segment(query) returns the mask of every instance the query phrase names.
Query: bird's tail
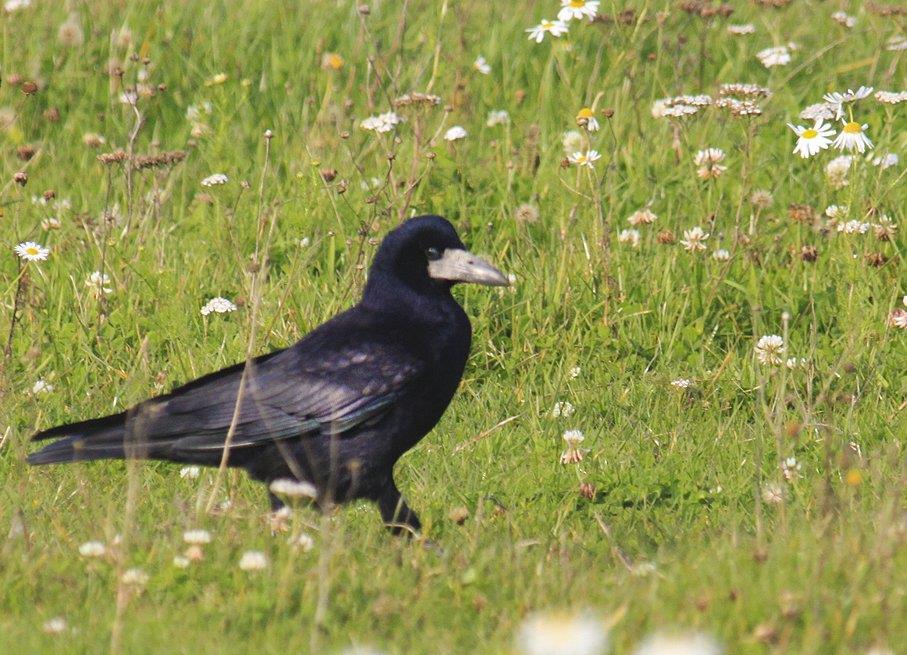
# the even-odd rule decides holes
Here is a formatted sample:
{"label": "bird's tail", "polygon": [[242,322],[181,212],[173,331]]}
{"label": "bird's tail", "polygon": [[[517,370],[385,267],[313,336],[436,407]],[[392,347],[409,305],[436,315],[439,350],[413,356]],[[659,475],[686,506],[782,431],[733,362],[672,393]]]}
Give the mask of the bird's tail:
{"label": "bird's tail", "polygon": [[121,459],[126,457],[129,446],[126,442],[126,412],[97,419],[55,427],[35,434],[32,440],[42,440],[63,437],[26,457],[29,464],[37,465],[105,459]]}

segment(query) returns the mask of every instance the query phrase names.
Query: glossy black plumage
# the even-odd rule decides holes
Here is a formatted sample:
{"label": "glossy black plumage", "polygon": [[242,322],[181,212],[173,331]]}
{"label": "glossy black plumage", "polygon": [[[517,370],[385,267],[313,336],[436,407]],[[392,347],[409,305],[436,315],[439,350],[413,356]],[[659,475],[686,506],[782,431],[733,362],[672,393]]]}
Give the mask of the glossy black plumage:
{"label": "glossy black plumage", "polygon": [[[387,235],[376,254],[361,302],[317,328],[294,345],[203,377],[120,414],[54,428],[34,435],[37,440],[62,437],[27,458],[33,464],[133,457],[217,466],[238,405],[227,464],[245,469],[252,477],[266,483],[283,478],[303,479],[316,485],[320,505],[366,497],[377,502],[385,521],[419,530],[418,519],[402,500],[392,478],[394,462],[433,428],[451,401],[462,375],[472,339],[470,321],[450,292],[457,280],[502,285],[502,274],[466,252],[452,225],[438,216],[412,218]],[[457,271],[450,264],[429,275],[430,262],[456,258]],[[242,379],[241,399],[236,401]],[[435,274],[453,279],[436,279]]]}

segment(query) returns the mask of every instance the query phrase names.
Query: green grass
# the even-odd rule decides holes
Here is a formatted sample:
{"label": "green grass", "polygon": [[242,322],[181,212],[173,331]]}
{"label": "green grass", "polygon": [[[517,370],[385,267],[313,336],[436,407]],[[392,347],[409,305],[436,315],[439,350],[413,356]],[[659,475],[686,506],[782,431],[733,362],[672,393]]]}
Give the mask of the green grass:
{"label": "green grass", "polygon": [[[5,652],[332,653],[353,644],[370,644],[392,653],[508,653],[521,620],[534,609],[592,609],[610,625],[614,653],[628,653],[651,631],[680,627],[714,634],[730,653],[862,653],[884,644],[900,654],[907,640],[905,528],[905,332],[886,324],[907,290],[902,229],[889,243],[790,220],[788,204],[849,205],[849,218],[877,222],[872,210],[905,223],[904,163],[884,171],[860,160],[843,190],[830,187],[823,171],[833,152],[805,161],[791,154],[795,139],[785,124],[826,92],[866,85],[897,91],[905,86],[904,54],[884,49],[886,38],[904,31],[903,17],[881,17],[851,3],[796,2],[781,10],[741,2],[730,22],[754,22],[758,33],[737,38],[670,3],[638,3],[630,24],[572,24],[569,37],[535,45],[522,30],[557,11],[557,2],[375,2],[365,17],[349,2],[74,3],[85,43],[67,47],[56,36],[68,5],[36,0],[33,7],[0,17],[3,32],[2,109],[0,174],[0,340],[12,336],[0,381],[0,641]],[[315,538],[315,549],[298,553],[268,529],[266,492],[240,475],[228,475],[218,494],[233,504],[222,513],[204,513],[216,473],[185,481],[174,464],[111,462],[29,469],[24,462],[33,430],[114,411],[244,357],[254,325],[253,353],[285,346],[356,299],[377,241],[402,217],[431,211],[452,219],[469,245],[517,276],[513,290],[457,289],[474,325],[473,352],[460,391],[438,427],[399,463],[395,477],[443,555],[388,536],[371,505],[346,506],[324,520],[305,510],[294,520]],[[685,122],[676,145],[669,121],[650,117],[652,100],[680,93],[714,93],[721,82],[759,82],[775,91],[758,119],[738,120],[714,108]],[[142,123],[131,146],[135,155],[182,149],[189,154],[183,164],[132,175],[97,162],[97,154],[128,147],[136,118],[107,69],[115,59],[131,86],[142,68],[129,54],[151,58],[149,84],[167,88],[137,103]],[[562,167],[562,134],[596,97],[602,128],[590,141],[603,155],[590,173]],[[865,99],[854,108],[881,153],[906,154],[904,109]],[[398,141],[357,127],[409,90],[436,92],[443,105],[405,114]],[[759,366],[752,347],[764,334],[783,334],[790,354],[809,360],[803,369]],[[214,533],[203,562],[178,570],[183,530],[197,526]],[[616,241],[628,215],[649,203],[658,217],[636,249]],[[728,172],[707,184],[696,177],[692,156],[706,146],[725,149]],[[681,233],[696,224],[712,233],[701,255],[655,241],[660,229]],[[754,53],[792,40],[800,45],[787,67],[764,69]],[[587,454],[580,464],[561,465],[562,432],[583,429]],[[11,249],[29,239],[53,248],[47,261],[22,266]],[[271,566],[258,574],[239,571],[238,558],[248,548],[266,551]],[[80,543],[124,539],[100,562],[79,557]],[[114,292],[98,302],[83,282],[96,269],[108,273]],[[136,565],[151,576],[142,594],[118,584],[119,573]],[[241,305],[236,313],[202,317],[198,309],[218,294]],[[186,107],[211,102],[204,134],[194,138]],[[456,123],[470,132],[463,142],[427,141]],[[72,205],[60,210],[31,202],[49,188]],[[830,20],[833,9],[849,7],[859,24],[849,31]],[[513,215],[522,202],[539,206],[539,221],[520,225]],[[755,188],[773,192],[772,206],[758,212],[748,201]],[[71,628],[63,636],[43,634],[43,623],[63,615]],[[779,464],[792,456],[802,465],[796,480],[785,482]],[[781,484],[786,494],[780,505],[762,502],[764,487]],[[216,171],[229,175],[229,184],[205,190],[199,181]],[[492,109],[508,110],[510,126],[485,127]],[[570,419],[550,416],[557,400],[576,406]],[[323,69],[324,52],[343,55],[342,70]],[[86,131],[107,137],[99,150],[82,144]],[[39,81],[39,92],[26,96],[15,77]],[[494,69],[485,77],[471,68],[480,53]],[[803,245],[819,248],[815,264],[800,260]],[[129,45],[110,35],[125,24],[133,34]],[[447,516],[461,506],[470,514],[461,526]],[[39,378],[54,386],[49,394],[30,393]],[[36,151],[26,164],[15,150],[26,143]],[[45,232],[40,222],[54,214],[61,229]],[[710,257],[717,246],[731,251],[728,263]],[[694,381],[685,392],[669,384],[680,376]],[[603,1],[600,13],[614,16],[623,7]],[[867,265],[873,252],[888,259],[881,268]],[[24,188],[11,180],[20,169],[29,175]],[[580,496],[583,482],[595,485],[594,498]]]}

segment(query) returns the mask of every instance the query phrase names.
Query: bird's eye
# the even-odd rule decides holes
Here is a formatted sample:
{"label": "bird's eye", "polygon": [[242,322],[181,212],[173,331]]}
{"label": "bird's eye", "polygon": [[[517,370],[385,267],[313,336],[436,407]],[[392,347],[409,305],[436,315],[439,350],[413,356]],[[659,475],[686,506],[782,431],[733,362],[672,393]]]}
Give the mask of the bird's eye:
{"label": "bird's eye", "polygon": [[433,247],[428,247],[425,252],[426,256],[429,261],[435,261],[440,259],[441,255],[438,249]]}

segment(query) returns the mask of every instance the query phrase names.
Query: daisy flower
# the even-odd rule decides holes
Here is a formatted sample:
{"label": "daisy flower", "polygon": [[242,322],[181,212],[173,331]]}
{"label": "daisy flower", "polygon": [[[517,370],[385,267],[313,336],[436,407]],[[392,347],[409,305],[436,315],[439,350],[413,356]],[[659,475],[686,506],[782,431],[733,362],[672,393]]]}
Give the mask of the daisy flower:
{"label": "daisy flower", "polygon": [[856,91],[849,89],[844,93],[836,92],[832,92],[824,95],[823,98],[835,110],[836,114],[835,118],[840,119],[844,116],[843,105],[855,102],[869,96],[873,92],[873,87],[860,86]]}
{"label": "daisy flower", "polygon": [[788,127],[793,130],[797,137],[797,141],[793,153],[798,154],[804,159],[816,154],[830,145],[831,141],[829,137],[833,137],[835,133],[833,129],[821,119],[817,119],[812,128],[807,128],[803,126],[798,126],[788,123]]}
{"label": "daisy flower", "polygon": [[467,135],[467,131],[461,126],[453,126],[446,131],[443,138],[447,141],[451,142],[457,140],[464,139]]}
{"label": "daisy flower", "polygon": [[537,26],[524,30],[529,33],[529,40],[533,40],[537,43],[541,43],[544,39],[546,33],[550,33],[552,37],[559,37],[566,33],[570,30],[564,21],[560,20],[551,21],[543,18]]}
{"label": "daisy flower", "polygon": [[228,300],[222,297],[214,297],[200,309],[202,316],[206,316],[212,313],[218,313],[218,314],[236,311],[237,308],[235,304]]}
{"label": "daisy flower", "polygon": [[869,138],[864,134],[869,124],[861,124],[855,121],[846,122],[842,119],[843,127],[834,142],[835,148],[842,150],[857,151],[862,154],[867,149],[872,149],[873,145]]}
{"label": "daisy flower", "polygon": [[484,75],[487,75],[491,73],[491,66],[489,65],[484,57],[480,55],[476,59],[473,64],[473,68],[478,72]]}
{"label": "daisy flower", "polygon": [[15,253],[23,260],[28,261],[42,261],[46,260],[51,250],[37,243],[29,241],[18,244],[14,249]]}
{"label": "daisy flower", "polygon": [[779,365],[784,362],[783,356],[785,352],[785,346],[782,337],[775,335],[764,335],[758,340],[754,350],[758,361],[763,364]]}
{"label": "daisy flower", "polygon": [[561,0],[562,6],[557,15],[558,19],[565,22],[575,19],[580,20],[587,17],[591,22],[596,16],[600,2],[597,0]]}
{"label": "daisy flower", "polygon": [[210,187],[223,185],[227,183],[229,179],[227,175],[220,173],[216,173],[206,177],[201,181],[201,185],[206,187]]}
{"label": "daisy flower", "polygon": [[706,247],[704,242],[709,238],[710,234],[706,232],[699,226],[694,227],[684,231],[684,238],[679,242],[686,250],[691,252],[704,251]]}
{"label": "daisy flower", "polygon": [[599,160],[601,156],[598,151],[590,149],[585,152],[577,151],[568,157],[569,162],[577,166],[584,166],[592,169],[595,161]]}
{"label": "daisy flower", "polygon": [[600,125],[595,117],[592,109],[588,107],[584,107],[577,113],[576,120],[577,125],[584,128],[590,132],[594,132],[600,129]]}

